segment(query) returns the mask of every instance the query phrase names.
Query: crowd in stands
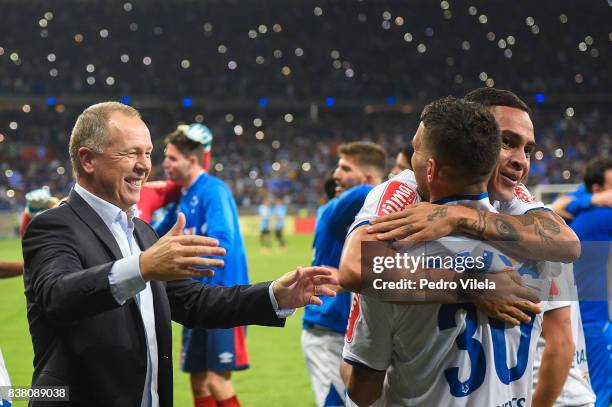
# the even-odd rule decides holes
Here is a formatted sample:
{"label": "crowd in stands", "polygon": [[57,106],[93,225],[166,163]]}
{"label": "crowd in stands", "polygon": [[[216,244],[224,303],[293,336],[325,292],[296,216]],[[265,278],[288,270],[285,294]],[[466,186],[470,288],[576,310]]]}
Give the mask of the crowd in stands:
{"label": "crowd in stands", "polygon": [[[419,109],[434,98],[448,94],[460,96],[477,87],[492,86],[513,90],[532,105],[539,149],[533,158],[529,184],[579,182],[581,169],[592,156],[611,151],[609,105],[611,70],[607,66],[612,38],[607,21],[612,2],[601,1],[585,3],[574,0],[540,3],[524,0],[512,2],[458,1],[279,1],[254,2],[177,0],[168,2],[70,1],[59,6],[44,1],[5,1],[1,5],[3,18],[0,35],[0,209],[22,206],[24,193],[47,184],[56,195],[65,195],[73,182],[66,148],[73,121],[85,106],[107,99],[131,101],[140,109],[156,144],[154,178],[162,178],[163,137],[180,122],[203,122],[214,132],[212,173],[229,183],[241,208],[255,208],[264,190],[284,196],[297,206],[314,207],[319,204],[324,182],[336,162],[335,147],[342,141],[369,140],[383,144],[393,157],[411,138],[419,121]],[[286,106],[267,106],[268,100],[285,101]],[[235,102],[247,103],[239,109],[229,108]],[[163,101],[148,107],[146,100]]]}

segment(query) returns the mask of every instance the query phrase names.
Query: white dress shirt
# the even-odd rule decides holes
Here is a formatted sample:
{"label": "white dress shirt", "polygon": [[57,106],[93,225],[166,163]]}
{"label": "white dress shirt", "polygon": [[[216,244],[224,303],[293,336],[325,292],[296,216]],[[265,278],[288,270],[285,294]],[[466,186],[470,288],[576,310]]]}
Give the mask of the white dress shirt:
{"label": "white dress shirt", "polygon": [[145,329],[145,335],[148,349],[147,362],[147,374],[143,390],[142,407],[159,407],[159,401],[157,389],[158,377],[158,353],[152,292],[149,282],[145,283],[140,272],[139,258],[141,251],[134,237],[133,209],[128,210],[127,213],[116,206],[92,194],[77,183],[74,189],[95,211],[102,219],[113,235],[124,257],[113,264],[109,276],[109,284],[111,293],[121,306],[130,298],[136,297]]}

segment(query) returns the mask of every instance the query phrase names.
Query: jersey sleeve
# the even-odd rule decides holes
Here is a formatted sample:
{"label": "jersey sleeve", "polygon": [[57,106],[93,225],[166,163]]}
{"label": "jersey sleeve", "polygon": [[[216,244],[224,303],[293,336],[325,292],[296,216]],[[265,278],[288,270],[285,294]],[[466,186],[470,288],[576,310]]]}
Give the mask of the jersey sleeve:
{"label": "jersey sleeve", "polygon": [[349,228],[349,233],[361,226],[369,223],[370,220],[378,216],[382,216],[403,210],[409,205],[419,202],[420,200],[417,190],[416,180],[412,177],[395,177],[377,186],[369,192],[362,207]]}
{"label": "jersey sleeve", "polygon": [[353,302],[346,333],[343,351],[343,359],[350,364],[364,367],[378,371],[385,371],[391,363],[393,346],[393,331],[391,321],[393,304],[385,303],[374,298],[356,294],[353,298]]}
{"label": "jersey sleeve", "polygon": [[572,303],[569,301],[564,301],[553,300],[549,301],[541,301],[542,312],[545,313],[552,310],[565,307],[569,307]]}
{"label": "jersey sleeve", "polygon": [[532,210],[550,210],[544,206],[543,202],[537,200],[523,184],[520,184],[515,187],[513,198],[509,201],[500,203],[499,212],[510,215],[522,215]]}
{"label": "jersey sleeve", "polygon": [[152,182],[149,182],[141,187],[141,191],[140,200],[137,205],[139,218],[147,222],[151,222],[152,215],[156,210],[178,200],[180,196],[181,189],[179,184],[171,181],[156,181]]}
{"label": "jersey sleeve", "polygon": [[574,198],[566,207],[566,211],[573,215],[575,217],[581,212],[587,210],[592,207],[591,201],[592,197],[592,194],[585,191],[581,192],[576,191],[575,193],[571,194]]}
{"label": "jersey sleeve", "polygon": [[333,220],[330,224],[330,229],[337,238],[343,240],[347,233],[348,228],[354,221],[356,216],[363,205],[368,193],[372,188],[365,186],[358,186],[348,190],[339,197],[338,198],[338,202],[330,208],[332,212],[327,219]]}
{"label": "jersey sleeve", "polygon": [[177,204],[170,204],[167,208],[163,217],[160,221],[152,225],[155,231],[160,237],[165,235],[172,227],[176,223],[177,219],[177,212],[176,208]]}

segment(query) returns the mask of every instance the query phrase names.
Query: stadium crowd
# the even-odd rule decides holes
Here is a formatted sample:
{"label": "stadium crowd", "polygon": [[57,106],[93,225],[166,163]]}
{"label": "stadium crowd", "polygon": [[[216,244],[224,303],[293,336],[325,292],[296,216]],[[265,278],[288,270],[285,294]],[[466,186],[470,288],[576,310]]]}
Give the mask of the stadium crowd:
{"label": "stadium crowd", "polygon": [[[204,121],[214,134],[212,173],[228,183],[240,208],[254,210],[261,200],[261,192],[264,188],[278,195],[287,195],[293,205],[312,208],[319,205],[325,179],[334,165],[337,145],[344,140],[366,140],[382,144],[394,155],[410,138],[410,134],[418,125],[418,114],[384,113],[367,115],[360,112],[338,113],[327,111],[319,115],[319,121],[314,121],[305,113],[285,118],[283,114],[252,114],[205,116]],[[69,108],[60,113],[53,108],[43,108],[32,112],[0,112],[4,123],[16,122],[17,129],[6,131],[0,144],[0,205],[5,208],[22,206],[24,194],[46,184],[57,196],[67,194],[73,182],[65,146],[71,130],[71,122],[80,110]],[[612,151],[611,120],[600,108],[576,108],[572,117],[555,108],[541,108],[536,104],[534,114],[536,137],[539,148],[532,159],[532,168],[528,184],[581,182],[581,169],[594,154]],[[164,179],[161,167],[164,136],[173,130],[172,124],[179,121],[194,122],[203,118],[187,109],[168,110],[144,110],[143,114],[149,124],[156,148],[153,155],[154,167],[153,179]]]}
{"label": "stadium crowd", "polygon": [[[73,119],[88,104],[107,99],[132,101],[143,113],[158,144],[177,121],[206,123],[215,133],[213,172],[229,183],[240,207],[255,208],[260,201],[259,190],[265,186],[280,196],[290,190],[294,205],[316,207],[323,181],[335,159],[335,145],[342,140],[369,140],[383,144],[391,152],[398,151],[417,125],[417,115],[398,112],[419,111],[430,98],[452,94],[458,97],[482,85],[512,89],[532,104],[540,152],[535,157],[530,184],[576,182],[580,176],[579,170],[594,151],[609,151],[609,117],[603,114],[610,92],[610,70],[604,65],[612,36],[604,29],[610,2],[598,1],[586,6],[571,0],[558,1],[545,8],[527,7],[529,2],[490,5],[479,2],[421,1],[418,6],[399,1],[373,2],[358,0],[346,2],[267,2],[265,7],[236,1],[204,3],[185,1],[158,3],[105,2],[101,3],[74,2],[71,7],[55,8],[43,2],[5,2],[2,6],[6,17],[0,30],[0,135],[1,174],[0,179],[0,208],[23,205],[23,193],[46,184],[59,195],[67,193],[71,178],[64,147]],[[159,165],[161,153],[153,156]]]}

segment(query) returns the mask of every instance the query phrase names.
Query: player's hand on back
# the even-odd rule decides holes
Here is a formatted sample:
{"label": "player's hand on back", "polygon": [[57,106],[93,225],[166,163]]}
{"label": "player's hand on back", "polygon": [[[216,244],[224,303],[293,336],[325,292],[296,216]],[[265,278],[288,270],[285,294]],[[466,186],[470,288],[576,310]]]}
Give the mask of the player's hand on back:
{"label": "player's hand on back", "polygon": [[478,273],[469,273],[469,278],[479,277],[483,279],[485,278],[491,282],[495,283],[495,290],[466,290],[462,291],[462,295],[469,299],[483,312],[490,317],[500,320],[511,325],[520,325],[521,322],[528,323],[532,320],[528,313],[536,314],[541,312],[541,308],[538,304],[540,300],[536,292],[529,288],[523,285],[520,274],[513,270],[509,269],[506,271],[500,272]]}
{"label": "player's hand on back", "polygon": [[455,212],[455,207],[444,206],[433,204],[426,202],[422,202],[411,206],[401,211],[388,214],[371,220],[371,225],[367,227],[366,231],[370,234],[374,234],[378,240],[399,240],[416,241],[435,240],[448,235],[454,232],[456,227],[456,222],[455,217],[451,216]]}
{"label": "player's hand on back", "polygon": [[333,269],[326,267],[297,267],[297,269],[287,273],[282,276],[273,283],[273,293],[280,308],[297,308],[305,306],[309,304],[321,305],[322,301],[317,295],[324,295],[334,297],[337,293],[329,287],[332,286],[338,286],[339,282]]}
{"label": "player's hand on back", "polygon": [[223,267],[224,262],[220,259],[203,258],[199,256],[224,256],[226,252],[223,248],[219,247],[217,239],[194,235],[182,235],[182,231],[185,225],[185,214],[179,213],[176,223],[169,232],[148,249],[142,252],[140,258],[140,268],[142,277],[145,281],[154,280],[164,281],[195,277],[207,277],[213,275],[213,271],[205,268],[212,267]]}

